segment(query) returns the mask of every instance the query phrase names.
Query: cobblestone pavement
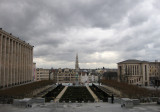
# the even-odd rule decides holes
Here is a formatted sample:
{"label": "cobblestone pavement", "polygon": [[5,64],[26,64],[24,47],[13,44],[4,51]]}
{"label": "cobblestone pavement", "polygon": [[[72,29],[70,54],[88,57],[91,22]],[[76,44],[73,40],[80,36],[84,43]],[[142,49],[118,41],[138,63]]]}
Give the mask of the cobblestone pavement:
{"label": "cobblestone pavement", "polygon": [[132,108],[121,108],[120,104],[116,104],[104,103],[98,102],[100,103],[47,103],[43,105],[35,104],[30,108],[15,107],[12,105],[0,104],[0,112],[160,112],[160,105],[154,104],[143,104],[136,106],[135,106]]}

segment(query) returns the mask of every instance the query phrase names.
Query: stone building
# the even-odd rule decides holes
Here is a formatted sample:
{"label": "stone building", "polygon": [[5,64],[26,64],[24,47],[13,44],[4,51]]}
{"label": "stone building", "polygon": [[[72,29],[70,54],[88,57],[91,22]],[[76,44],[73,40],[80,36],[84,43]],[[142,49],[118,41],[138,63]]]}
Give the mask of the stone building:
{"label": "stone building", "polygon": [[32,77],[33,81],[36,81],[37,79],[36,67],[36,63],[33,63],[33,72]]}
{"label": "stone building", "polygon": [[0,86],[1,88],[6,87],[17,85],[28,82],[32,80],[32,73],[33,55],[33,46],[30,45],[24,41],[23,41],[16,37],[11,34],[10,34],[1,29],[0,30]]}
{"label": "stone building", "polygon": [[158,79],[159,81],[160,79],[160,62],[156,61],[154,62],[150,62],[149,67],[149,79],[151,84],[155,82],[154,81]]}
{"label": "stone building", "polygon": [[153,80],[158,79],[160,79],[160,62],[155,61],[155,62],[142,61],[138,60],[128,60],[120,62],[118,64],[118,77],[119,81],[129,82],[127,83],[132,84],[146,85],[146,86],[151,84]]}
{"label": "stone building", "polygon": [[71,69],[67,68],[63,69],[59,68],[57,74],[57,83],[70,83],[77,84],[75,83],[80,82],[80,78],[79,74],[77,74],[75,69]]}
{"label": "stone building", "polygon": [[95,73],[82,71],[80,73],[80,80],[81,78],[80,82],[81,84],[88,83],[97,83],[98,81],[98,75]]}
{"label": "stone building", "polygon": [[37,76],[36,74],[37,79],[35,80],[39,81],[44,80],[49,80],[49,73],[50,69],[37,68],[36,71]]}
{"label": "stone building", "polygon": [[145,86],[149,85],[149,62],[145,61],[135,60],[124,60],[126,61],[119,62],[118,65],[118,80],[122,82],[126,82],[130,84],[147,85]]}

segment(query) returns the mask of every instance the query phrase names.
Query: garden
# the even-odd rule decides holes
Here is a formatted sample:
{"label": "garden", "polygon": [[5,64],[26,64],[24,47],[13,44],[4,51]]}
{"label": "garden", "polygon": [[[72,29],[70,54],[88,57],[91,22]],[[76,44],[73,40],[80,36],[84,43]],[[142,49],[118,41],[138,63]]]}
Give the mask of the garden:
{"label": "garden", "polygon": [[92,96],[89,92],[87,88],[84,86],[69,86],[63,95],[60,100],[60,102],[64,102],[62,101],[67,102],[80,102],[78,103],[85,102],[94,102],[94,98]]}
{"label": "garden", "polygon": [[92,86],[89,86],[94,93],[95,93],[98,98],[104,102],[108,102],[108,97],[112,97],[110,96],[106,93],[96,86],[97,85],[92,84]]}
{"label": "garden", "polygon": [[66,86],[64,86],[60,84],[61,85],[59,85],[54,89],[50,91],[45,95],[41,98],[45,98],[45,102],[50,102],[50,101],[55,99],[58,95],[64,88]]}

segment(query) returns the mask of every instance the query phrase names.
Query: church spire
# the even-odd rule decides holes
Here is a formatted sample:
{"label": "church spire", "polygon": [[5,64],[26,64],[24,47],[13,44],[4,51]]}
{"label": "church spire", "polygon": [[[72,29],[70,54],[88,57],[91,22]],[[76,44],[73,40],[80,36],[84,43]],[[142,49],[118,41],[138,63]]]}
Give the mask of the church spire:
{"label": "church spire", "polygon": [[78,54],[76,54],[76,60],[75,65],[75,69],[78,73],[79,69],[79,65],[78,58]]}

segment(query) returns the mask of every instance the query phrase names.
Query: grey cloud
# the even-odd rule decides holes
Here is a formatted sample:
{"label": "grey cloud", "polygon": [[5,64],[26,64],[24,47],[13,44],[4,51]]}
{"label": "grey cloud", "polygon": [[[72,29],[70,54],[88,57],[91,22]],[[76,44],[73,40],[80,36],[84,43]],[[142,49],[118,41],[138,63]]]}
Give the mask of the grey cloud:
{"label": "grey cloud", "polygon": [[[131,0],[61,0],[63,1],[57,0],[18,0],[10,1],[4,0],[0,0],[0,27],[1,27],[8,32],[13,34],[21,39],[26,41],[35,46],[34,49],[34,58],[39,58],[44,60],[47,62],[54,62],[58,65],[63,65],[58,62],[66,62],[67,67],[67,62],[71,63],[75,61],[75,55],[78,51],[80,60],[84,65],[88,62],[94,62],[98,63],[96,66],[103,66],[99,64],[101,63],[105,64],[108,63],[115,63],[120,60],[125,59],[133,58],[142,59],[150,59],[158,58],[159,54],[159,42],[160,44],[159,35],[160,35],[158,26],[159,20],[158,15],[159,11],[158,2],[159,1],[153,2],[153,9],[149,9],[150,13],[149,14],[146,10],[141,10],[139,6],[147,1]],[[102,37],[94,32],[94,29],[92,33],[96,35],[81,35],[85,37],[83,37],[79,34],[87,33],[95,28],[99,28],[101,30],[114,30],[115,32],[112,37],[106,38]],[[104,52],[115,52],[119,54],[116,59],[101,59],[101,54]],[[97,58],[93,55],[98,52],[99,56]],[[152,11],[156,11],[152,14],[151,13]],[[124,20],[127,22],[124,24]],[[119,27],[115,27],[116,24]],[[152,43],[152,46],[148,46]]]}

